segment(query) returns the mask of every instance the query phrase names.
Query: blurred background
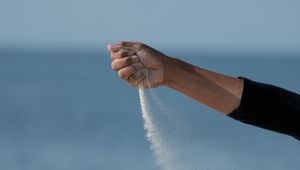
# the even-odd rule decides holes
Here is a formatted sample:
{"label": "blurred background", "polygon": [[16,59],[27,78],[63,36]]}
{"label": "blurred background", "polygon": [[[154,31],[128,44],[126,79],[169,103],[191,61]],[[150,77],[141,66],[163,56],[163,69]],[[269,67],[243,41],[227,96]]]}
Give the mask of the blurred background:
{"label": "blurred background", "polygon": [[[198,0],[177,1],[165,0],[109,0],[0,0],[0,169],[11,170],[37,170],[41,169],[70,170],[93,169],[114,170],[119,169],[126,170],[139,169],[148,170],[161,169],[156,163],[156,159],[145,137],[137,90],[129,87],[117,77],[110,67],[110,57],[105,48],[107,44],[124,40],[131,41],[141,41],[169,55],[180,58],[199,66],[234,76],[245,76],[251,79],[274,84],[300,93],[300,22],[300,1],[290,0],[254,0],[250,1],[240,0],[212,0],[208,1]],[[196,147],[199,139],[199,145],[205,141],[207,148],[214,150],[208,154],[206,165],[209,169],[215,169],[214,164],[220,159],[227,160],[228,165],[220,169],[299,169],[300,153],[300,142],[292,138],[243,124],[228,118],[169,89],[157,88],[157,93],[165,104],[179,113],[192,127],[188,133],[199,136],[192,142]],[[199,149],[189,155],[194,159],[207,154],[204,150]]]}

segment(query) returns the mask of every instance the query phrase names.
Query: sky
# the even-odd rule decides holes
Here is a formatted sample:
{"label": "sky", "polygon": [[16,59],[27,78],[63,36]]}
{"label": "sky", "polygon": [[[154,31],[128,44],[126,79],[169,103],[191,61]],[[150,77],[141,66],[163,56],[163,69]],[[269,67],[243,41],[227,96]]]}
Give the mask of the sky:
{"label": "sky", "polygon": [[[136,89],[128,87],[111,69],[111,61],[105,45],[123,40],[144,42],[172,56],[180,57],[186,61],[207,69],[235,76],[244,76],[251,79],[277,85],[299,93],[299,84],[300,24],[300,1],[292,0],[189,0],[182,1],[160,0],[0,0],[0,151],[0,169],[40,170],[46,167],[53,169],[75,170],[80,169],[157,169],[154,155],[146,138]],[[159,88],[157,92],[168,107],[175,110],[178,116],[175,122],[185,121],[187,125],[181,133],[174,131],[170,134],[178,138],[172,144],[178,147],[178,155],[195,158],[190,160],[201,164],[206,161],[207,166],[214,166],[218,163],[228,166],[219,169],[282,169],[297,170],[299,163],[300,143],[291,137],[246,125],[228,118],[170,89]],[[215,58],[209,56],[203,51],[191,51],[206,48],[212,51],[227,49],[243,52],[233,55],[229,53],[218,53]],[[272,55],[280,50],[278,59],[259,50],[272,51]],[[181,154],[180,150],[191,149],[192,153],[188,152]],[[93,47],[87,50],[73,47]],[[186,139],[186,145],[181,145],[181,139]],[[295,56],[286,51],[296,51]],[[240,54],[248,57],[240,58]]]}
{"label": "sky", "polygon": [[292,0],[253,0],[249,1],[243,0],[211,0],[207,1],[199,0],[176,1],[170,0],[84,0],[28,0],[24,1],[18,0],[0,0],[0,45],[53,45],[53,44],[65,46],[71,45],[96,46],[99,44],[106,44],[122,40],[137,41],[168,46],[172,46],[197,47],[201,46],[215,48],[252,49],[261,49],[298,50],[300,46],[300,25],[299,21],[300,11],[299,9],[300,1]]}

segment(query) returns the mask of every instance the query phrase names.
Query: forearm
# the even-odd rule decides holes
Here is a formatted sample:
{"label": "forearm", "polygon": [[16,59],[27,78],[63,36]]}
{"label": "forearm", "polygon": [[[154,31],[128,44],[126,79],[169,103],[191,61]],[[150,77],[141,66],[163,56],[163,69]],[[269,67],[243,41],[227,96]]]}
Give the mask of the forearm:
{"label": "forearm", "polygon": [[213,82],[219,86],[223,88],[236,97],[236,98],[241,99],[242,94],[243,90],[243,80],[238,78],[226,75],[211,71],[202,68],[196,67],[198,66],[193,66],[194,69],[198,74],[203,76]]}
{"label": "forearm", "polygon": [[165,85],[182,93],[214,109],[227,114],[231,113],[235,109],[239,106],[242,90],[243,83],[242,80],[206,70],[192,65],[179,60],[178,59],[170,58],[169,65],[166,75],[166,83]]}

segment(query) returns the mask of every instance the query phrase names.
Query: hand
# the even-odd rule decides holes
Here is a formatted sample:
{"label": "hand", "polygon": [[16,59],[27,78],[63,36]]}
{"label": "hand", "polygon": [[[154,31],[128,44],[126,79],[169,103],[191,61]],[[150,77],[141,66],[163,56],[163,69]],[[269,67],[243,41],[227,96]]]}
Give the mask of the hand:
{"label": "hand", "polygon": [[153,88],[164,84],[166,79],[166,68],[168,61],[169,57],[150,47],[142,43],[136,42],[122,42],[106,46],[111,53],[112,63],[111,65],[113,70],[117,71],[120,78],[127,81],[130,85],[135,87],[138,86],[144,88]]}

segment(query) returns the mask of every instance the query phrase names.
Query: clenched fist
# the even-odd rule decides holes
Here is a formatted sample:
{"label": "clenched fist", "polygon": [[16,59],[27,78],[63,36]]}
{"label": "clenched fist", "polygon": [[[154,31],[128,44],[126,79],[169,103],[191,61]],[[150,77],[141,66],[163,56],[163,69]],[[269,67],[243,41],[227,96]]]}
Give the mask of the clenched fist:
{"label": "clenched fist", "polygon": [[136,42],[121,42],[114,44],[108,45],[107,47],[111,54],[112,61],[111,65],[113,70],[117,71],[120,78],[127,81],[130,85],[136,87],[138,86],[144,88],[153,88],[164,84],[166,80],[166,76],[167,68],[169,57],[150,47],[142,43]]}

